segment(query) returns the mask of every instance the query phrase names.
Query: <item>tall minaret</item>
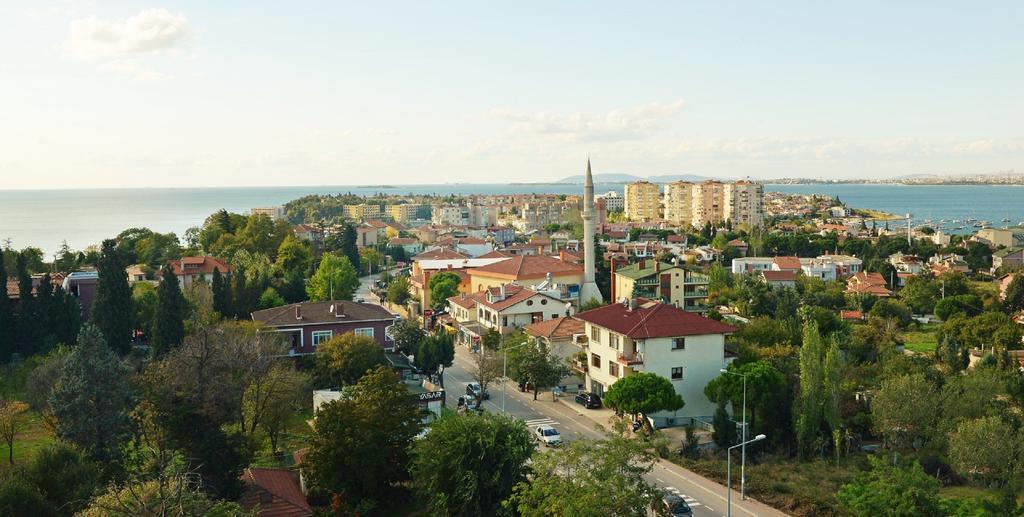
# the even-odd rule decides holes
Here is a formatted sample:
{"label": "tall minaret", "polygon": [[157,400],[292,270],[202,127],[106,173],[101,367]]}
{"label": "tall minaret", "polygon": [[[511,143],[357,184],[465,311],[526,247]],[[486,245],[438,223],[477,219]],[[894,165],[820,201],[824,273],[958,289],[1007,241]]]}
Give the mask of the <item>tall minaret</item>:
{"label": "tall minaret", "polygon": [[584,240],[584,281],[581,287],[579,301],[581,306],[594,299],[604,301],[595,281],[595,234],[594,219],[595,215],[594,198],[594,188],[590,161],[588,157],[584,188],[584,197],[582,213]]}

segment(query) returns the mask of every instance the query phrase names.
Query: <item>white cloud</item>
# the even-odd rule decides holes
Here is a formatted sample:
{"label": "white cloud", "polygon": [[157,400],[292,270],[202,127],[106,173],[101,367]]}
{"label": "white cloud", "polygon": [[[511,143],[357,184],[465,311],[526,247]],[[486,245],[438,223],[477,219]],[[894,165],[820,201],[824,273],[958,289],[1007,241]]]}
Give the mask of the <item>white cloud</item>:
{"label": "white cloud", "polygon": [[505,109],[495,109],[490,112],[490,116],[513,123],[509,135],[552,136],[563,140],[574,141],[602,141],[607,142],[643,138],[655,132],[659,127],[660,122],[678,113],[685,104],[682,99],[669,103],[655,102],[627,109],[615,109],[603,114],[581,112],[566,114],[556,114],[541,112],[526,113]]}
{"label": "white cloud", "polygon": [[70,21],[68,36],[64,43],[64,49],[67,54],[78,59],[89,60],[108,59],[147,53],[160,53],[173,52],[184,47],[191,38],[191,29],[187,20],[183,14],[174,15],[165,9],[147,9],[134,16],[123,19],[104,20],[93,16]]}
{"label": "white cloud", "polygon": [[172,76],[157,71],[151,68],[141,64],[136,59],[117,59],[104,63],[97,68],[100,70],[110,72],[123,77],[138,81],[147,82],[164,81],[172,79]]}

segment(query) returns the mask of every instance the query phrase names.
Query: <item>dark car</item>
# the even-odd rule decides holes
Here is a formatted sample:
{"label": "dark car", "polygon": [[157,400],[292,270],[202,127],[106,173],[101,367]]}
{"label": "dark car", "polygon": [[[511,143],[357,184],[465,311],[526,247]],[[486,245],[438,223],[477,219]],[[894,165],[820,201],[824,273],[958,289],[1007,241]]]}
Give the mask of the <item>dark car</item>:
{"label": "dark car", "polygon": [[591,409],[600,408],[602,404],[599,396],[593,393],[585,392],[580,392],[575,397],[575,401],[586,408]]}
{"label": "dark car", "polygon": [[693,515],[692,509],[691,509],[683,498],[677,495],[669,493],[662,498],[662,506],[667,515],[674,517],[689,517]]}

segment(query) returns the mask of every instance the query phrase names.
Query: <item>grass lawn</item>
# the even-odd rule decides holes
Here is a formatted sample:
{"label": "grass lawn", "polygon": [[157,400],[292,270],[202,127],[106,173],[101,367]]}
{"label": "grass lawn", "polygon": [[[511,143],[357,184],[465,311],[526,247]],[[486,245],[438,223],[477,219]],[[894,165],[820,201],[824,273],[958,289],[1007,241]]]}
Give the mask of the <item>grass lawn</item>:
{"label": "grass lawn", "polygon": [[[809,462],[801,462],[787,457],[767,456],[758,462],[752,462],[748,455],[747,474],[747,492],[754,498],[777,509],[794,516],[834,515],[839,513],[835,496],[840,486],[851,481],[864,461],[864,455],[854,455],[843,459],[838,467],[834,462],[820,460]],[[692,460],[684,458],[672,458],[675,463],[723,484],[726,477],[726,464],[724,457]],[[738,482],[739,473],[734,461],[734,485]]]}
{"label": "grass lawn", "polygon": [[998,295],[999,291],[999,283],[994,281],[979,281],[969,280],[968,285],[971,290],[983,294],[987,293],[991,294]]}
{"label": "grass lawn", "polygon": [[[45,427],[38,412],[30,410],[21,415],[22,428],[15,440],[13,454],[13,458],[15,465],[25,462],[33,457],[39,450],[56,441],[54,435]],[[8,460],[8,449],[5,442],[0,447],[0,472],[12,468]]]}
{"label": "grass lawn", "polygon": [[908,330],[903,332],[901,336],[905,344],[906,349],[918,353],[934,353],[937,343],[936,332],[939,328],[939,324],[926,324],[917,329]]}

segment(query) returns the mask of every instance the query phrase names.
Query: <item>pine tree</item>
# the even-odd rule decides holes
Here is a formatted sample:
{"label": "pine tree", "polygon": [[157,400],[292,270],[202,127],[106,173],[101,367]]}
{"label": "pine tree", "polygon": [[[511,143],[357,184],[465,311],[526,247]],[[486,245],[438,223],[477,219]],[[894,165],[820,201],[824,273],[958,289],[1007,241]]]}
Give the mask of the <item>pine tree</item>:
{"label": "pine tree", "polygon": [[0,362],[5,363],[11,359],[11,354],[15,351],[16,335],[16,328],[17,324],[12,309],[7,290],[7,281],[8,277],[4,261],[0,251]]}
{"label": "pine tree", "polygon": [[726,409],[726,396],[723,392],[718,394],[717,407],[713,417],[713,439],[720,449],[725,449],[735,444],[737,435],[735,423],[731,419]]}
{"label": "pine tree", "polygon": [[232,315],[231,310],[231,306],[230,277],[226,278],[222,275],[219,269],[215,267],[213,272],[211,286],[213,298],[213,309],[223,317],[228,317]]}
{"label": "pine tree", "polygon": [[222,209],[217,212],[216,219],[216,224],[219,229],[224,233],[234,233],[235,228],[231,220],[230,215],[225,209]]}
{"label": "pine tree", "polygon": [[357,244],[357,233],[355,227],[351,224],[346,224],[343,230],[341,241],[341,251],[344,256],[348,258],[352,265],[358,270],[361,262]]}
{"label": "pine tree", "polygon": [[186,303],[181,291],[178,279],[168,263],[162,269],[160,282],[157,289],[157,305],[152,327],[152,335],[150,341],[154,357],[161,357],[173,348],[180,345],[185,336],[184,323]]}
{"label": "pine tree", "polygon": [[133,309],[130,290],[124,264],[117,249],[116,241],[109,239],[102,242],[101,253],[97,266],[99,277],[96,296],[92,310],[92,320],[102,333],[108,346],[120,354],[126,354],[130,351],[133,327],[132,322]]}
{"label": "pine tree", "polygon": [[24,357],[33,354],[38,344],[39,329],[36,325],[37,314],[33,292],[32,278],[28,272],[24,254],[18,254],[16,260],[16,270],[19,289],[18,316],[18,342],[17,351]]}
{"label": "pine tree", "polygon": [[128,412],[130,408],[131,394],[128,384],[128,373],[110,346],[106,346],[101,331],[93,325],[84,325],[78,339],[78,345],[72,349],[60,371],[58,379],[50,396],[49,403],[56,421],[55,430],[58,437],[81,447],[95,459],[104,462],[117,460],[120,456],[120,442],[128,428]]}

